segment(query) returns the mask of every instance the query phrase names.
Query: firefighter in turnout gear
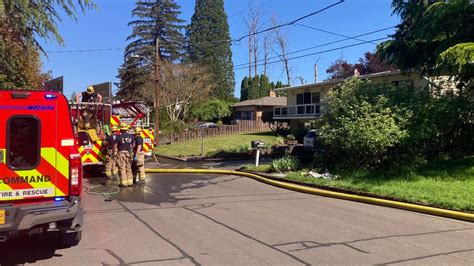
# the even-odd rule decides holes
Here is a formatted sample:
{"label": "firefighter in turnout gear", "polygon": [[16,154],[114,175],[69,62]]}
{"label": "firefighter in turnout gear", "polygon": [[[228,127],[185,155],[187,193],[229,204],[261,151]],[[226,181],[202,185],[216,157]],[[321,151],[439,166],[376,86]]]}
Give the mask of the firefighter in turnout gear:
{"label": "firefighter in turnout gear", "polygon": [[119,171],[120,181],[120,186],[123,187],[133,186],[133,178],[131,166],[131,156],[133,141],[133,135],[128,133],[129,128],[127,124],[123,123],[120,126],[121,135],[117,137],[116,151],[118,152]]}
{"label": "firefighter in turnout gear", "polygon": [[132,168],[135,182],[141,182],[145,181],[145,169],[144,165],[145,161],[145,154],[143,150],[143,139],[141,136],[142,129],[138,126],[135,130],[134,148],[133,151],[133,163]]}
{"label": "firefighter in turnout gear", "polygon": [[112,134],[106,138],[105,143],[106,141],[107,152],[106,159],[107,159],[105,167],[105,173],[107,177],[107,179],[115,181],[117,181],[118,177],[119,170],[118,163],[118,155],[116,150],[114,150],[114,147],[117,143],[118,137],[120,133],[119,129],[117,126],[113,126],[111,132],[112,130]]}
{"label": "firefighter in turnout gear", "polygon": [[79,98],[81,97],[81,102],[102,102],[102,95],[96,92],[93,86],[88,86],[90,87],[87,87],[86,91],[85,91],[80,94],[76,95],[76,102],[79,102]]}

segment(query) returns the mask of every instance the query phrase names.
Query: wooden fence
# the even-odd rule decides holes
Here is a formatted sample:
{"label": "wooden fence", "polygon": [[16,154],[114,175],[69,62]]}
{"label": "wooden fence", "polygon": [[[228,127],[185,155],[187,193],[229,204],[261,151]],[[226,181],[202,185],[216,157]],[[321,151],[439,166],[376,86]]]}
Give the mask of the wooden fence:
{"label": "wooden fence", "polygon": [[185,131],[175,134],[159,135],[159,145],[174,143],[178,143],[197,139],[214,137],[219,136],[231,135],[244,133],[248,133],[261,132],[270,130],[269,123],[264,123],[260,121],[246,120],[240,120],[238,125],[221,125],[215,128],[205,128],[189,129]]}

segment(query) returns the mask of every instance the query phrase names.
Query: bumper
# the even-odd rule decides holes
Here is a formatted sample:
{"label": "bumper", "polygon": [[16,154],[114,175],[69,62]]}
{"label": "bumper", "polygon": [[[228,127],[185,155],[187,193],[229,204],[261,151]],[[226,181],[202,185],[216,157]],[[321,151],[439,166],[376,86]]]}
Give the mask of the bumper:
{"label": "bumper", "polygon": [[69,201],[52,202],[32,204],[27,204],[18,206],[11,204],[0,204],[0,209],[5,210],[6,214],[5,220],[5,224],[0,225],[0,242],[10,238],[25,234],[41,233],[48,229],[48,223],[57,222],[57,229],[63,231],[68,231],[72,230],[79,231],[82,227],[82,211],[79,198],[74,198]]}

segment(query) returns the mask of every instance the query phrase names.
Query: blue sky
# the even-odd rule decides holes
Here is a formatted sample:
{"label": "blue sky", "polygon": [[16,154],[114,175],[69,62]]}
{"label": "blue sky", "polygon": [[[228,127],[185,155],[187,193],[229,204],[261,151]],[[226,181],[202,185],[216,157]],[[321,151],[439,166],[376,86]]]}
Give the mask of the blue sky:
{"label": "blue sky", "polygon": [[[64,51],[109,48],[112,50],[88,52],[72,52],[50,53],[47,58],[43,57],[43,69],[52,71],[54,77],[64,76],[65,95],[69,96],[74,91],[78,92],[85,89],[87,85],[109,81],[116,82],[117,70],[123,60],[123,48],[127,45],[126,38],[132,30],[126,25],[131,19],[131,11],[134,6],[135,0],[95,0],[99,10],[88,11],[84,14],[80,14],[77,22],[66,18],[59,27],[60,32],[66,42],[63,47],[54,42],[42,42],[46,51]],[[299,22],[304,25],[348,36],[353,36],[396,25],[399,21],[398,17],[392,15],[391,0],[345,0],[345,2]],[[370,43],[343,49],[337,48],[361,42],[356,40],[345,41],[290,55],[290,57],[329,50],[333,51],[292,60],[290,64],[293,86],[301,83],[295,78],[300,75],[308,83],[314,82],[314,64],[318,58],[319,80],[327,78],[325,70],[335,60],[341,57],[353,63],[367,51],[373,51],[377,45]],[[282,22],[290,21],[339,1],[335,0],[259,0],[264,12],[264,20],[268,20],[273,14]],[[297,25],[282,28],[288,35],[288,51],[291,52],[339,40],[344,38]],[[225,8],[229,17],[228,21],[232,38],[237,38],[246,34],[247,30],[243,18],[248,8],[248,0],[225,0]],[[240,45],[232,44],[233,64],[237,65],[248,62],[247,40],[243,40]],[[287,81],[282,63],[276,63],[269,66],[269,79]],[[194,10],[194,0],[177,0],[182,9],[181,18],[189,22]],[[240,96],[240,81],[248,73],[247,69],[235,70],[236,89],[235,96]],[[385,37],[393,32],[394,28],[358,38],[367,41]]]}

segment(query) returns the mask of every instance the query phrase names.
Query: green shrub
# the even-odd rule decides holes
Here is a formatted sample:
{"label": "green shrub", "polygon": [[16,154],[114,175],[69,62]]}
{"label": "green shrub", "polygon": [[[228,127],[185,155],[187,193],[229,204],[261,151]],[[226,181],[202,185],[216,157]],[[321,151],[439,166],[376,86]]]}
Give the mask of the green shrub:
{"label": "green shrub", "polygon": [[274,146],[273,143],[264,143],[263,148],[263,150],[269,150]]}
{"label": "green shrub", "polygon": [[248,153],[251,149],[251,147],[249,145],[245,144],[241,144],[236,146],[230,147],[225,151],[232,153]]}
{"label": "green shrub", "polygon": [[273,171],[280,172],[284,172],[293,171],[297,170],[299,166],[299,162],[296,158],[288,157],[282,157],[284,158],[277,159],[272,161],[271,166],[271,170]]}
{"label": "green shrub", "polygon": [[263,172],[267,172],[267,173],[272,171],[271,166],[272,165],[266,164],[260,164],[259,166],[251,165],[246,165],[242,167],[244,169],[250,171]]}
{"label": "green shrub", "polygon": [[276,146],[279,145],[284,144],[285,139],[281,136],[279,136],[272,142],[272,146]]}
{"label": "green shrub", "polygon": [[363,167],[378,168],[394,167],[414,167],[425,158],[441,152],[459,152],[472,153],[473,141],[466,141],[473,136],[473,125],[468,122],[470,111],[473,107],[466,97],[452,93],[426,88],[416,88],[412,86],[398,86],[388,83],[373,83],[369,81],[355,78],[345,82],[331,90],[324,99],[323,106],[327,111],[319,121],[320,139],[327,149],[328,162],[334,166],[353,168]]}

